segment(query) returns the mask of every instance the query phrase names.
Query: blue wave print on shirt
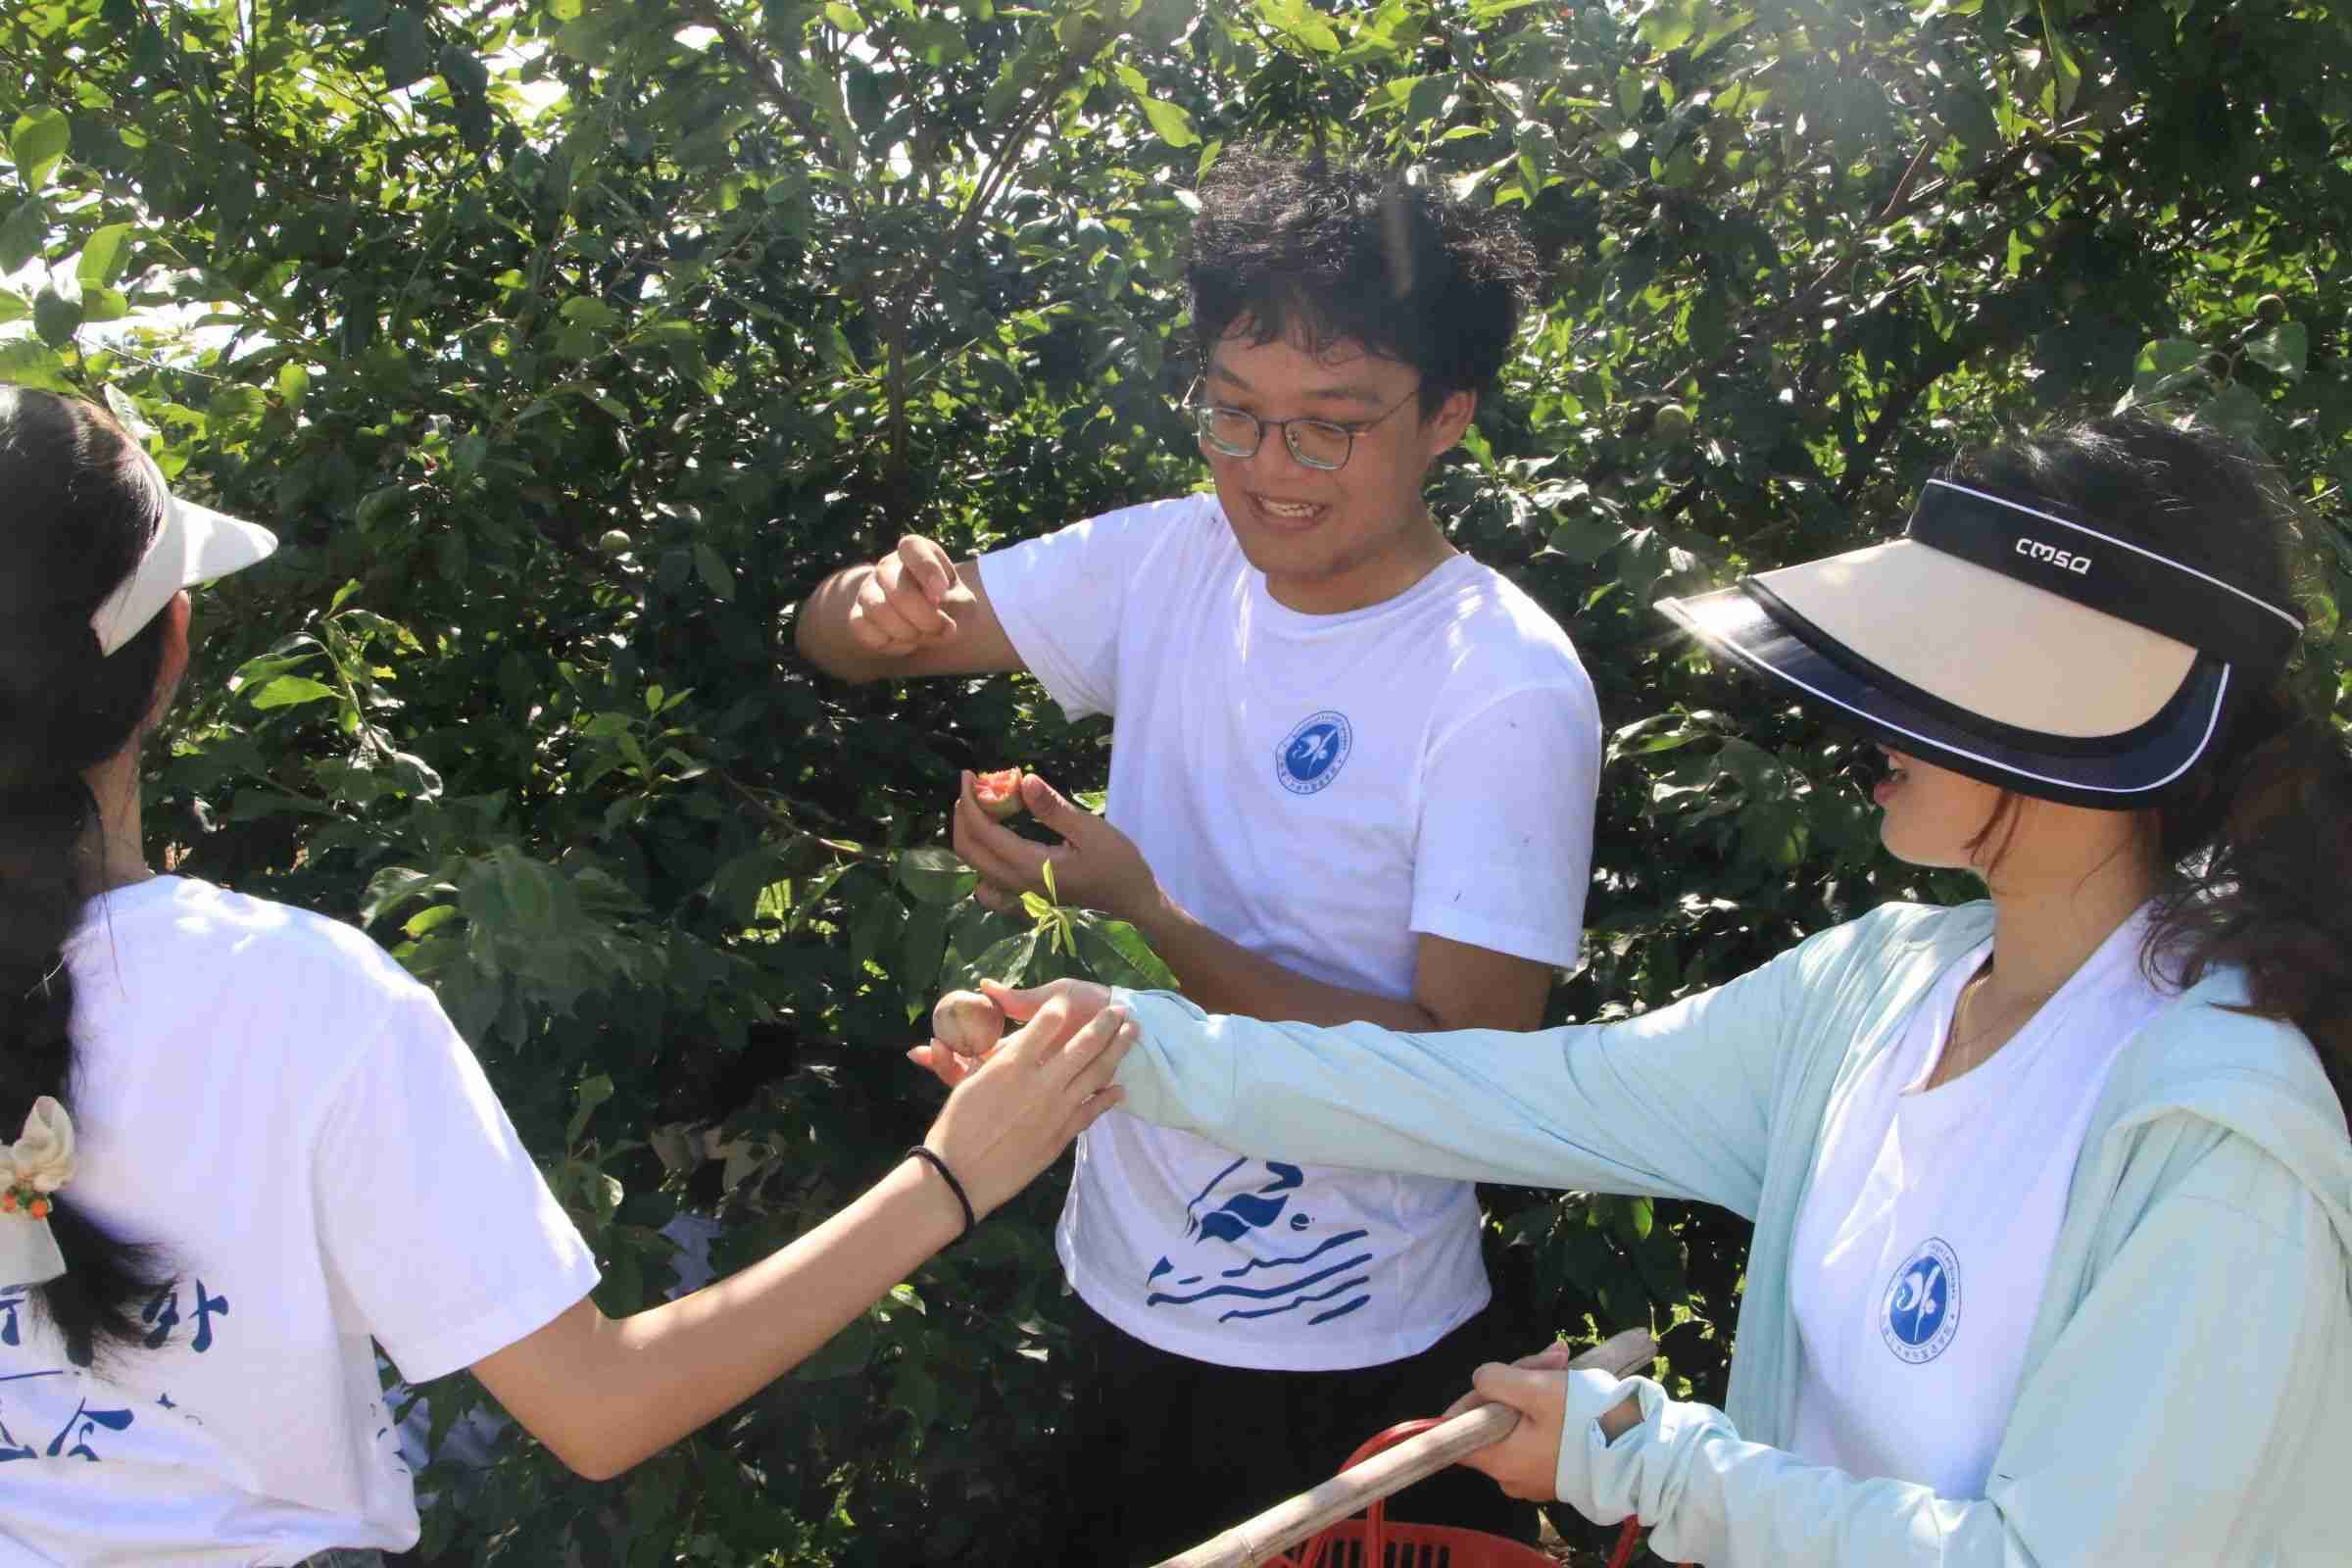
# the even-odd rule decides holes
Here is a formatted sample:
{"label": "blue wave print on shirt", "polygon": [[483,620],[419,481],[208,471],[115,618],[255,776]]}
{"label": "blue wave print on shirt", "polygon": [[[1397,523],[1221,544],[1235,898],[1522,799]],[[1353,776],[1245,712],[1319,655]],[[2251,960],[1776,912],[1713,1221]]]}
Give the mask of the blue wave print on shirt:
{"label": "blue wave print on shirt", "polygon": [[1303,1184],[1303,1172],[1297,1166],[1268,1161],[1265,1168],[1274,1178],[1253,1192],[1234,1195],[1205,1216],[1196,1213],[1200,1205],[1224,1180],[1249,1162],[1246,1158],[1233,1161],[1187,1205],[1187,1233],[1202,1239],[1235,1242],[1251,1230],[1269,1227],[1280,1216],[1290,1200],[1287,1196],[1277,1198],[1270,1195],[1290,1193]]}
{"label": "blue wave print on shirt", "polygon": [[[1265,1270],[1264,1284],[1221,1284],[1198,1291],[1148,1290],[1147,1307],[1182,1307],[1222,1298],[1271,1303],[1263,1306],[1226,1308],[1216,1319],[1221,1323],[1285,1316],[1358,1290],[1369,1282],[1368,1273],[1326,1283],[1375,1260],[1377,1251],[1365,1249],[1336,1259],[1330,1255],[1364,1240],[1370,1232],[1360,1228],[1335,1234],[1300,1252],[1246,1256],[1240,1265],[1218,1269],[1218,1278],[1238,1282]],[[1248,1253],[1250,1240],[1271,1234],[1287,1214],[1290,1233],[1311,1230],[1311,1217],[1290,1210],[1303,1184],[1303,1171],[1296,1165],[1270,1160],[1254,1171],[1246,1157],[1236,1159],[1217,1173],[1187,1205],[1185,1235],[1192,1248],[1232,1248]],[[1364,1292],[1305,1319],[1309,1328],[1343,1317],[1369,1303],[1371,1293]],[[1164,1254],[1148,1274],[1147,1287],[1178,1272],[1178,1263]],[[1199,1284],[1206,1274],[1189,1271],[1174,1282],[1179,1290]]]}

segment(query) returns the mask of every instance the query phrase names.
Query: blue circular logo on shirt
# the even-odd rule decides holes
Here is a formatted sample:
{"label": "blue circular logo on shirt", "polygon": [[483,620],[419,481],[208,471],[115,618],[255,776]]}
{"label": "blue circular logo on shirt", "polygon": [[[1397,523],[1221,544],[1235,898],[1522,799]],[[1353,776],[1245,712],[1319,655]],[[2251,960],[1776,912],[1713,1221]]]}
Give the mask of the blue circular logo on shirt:
{"label": "blue circular logo on shirt", "polygon": [[1297,794],[1310,795],[1321,791],[1337,778],[1352,748],[1352,728],[1346,715],[1327,710],[1313,714],[1298,723],[1277,747],[1276,775],[1285,788]]}
{"label": "blue circular logo on shirt", "polygon": [[1886,1291],[1882,1313],[1882,1333],[1891,1352],[1910,1364],[1922,1364],[1940,1355],[1954,1339],[1960,1320],[1961,1299],[1958,1260],[1952,1249],[1940,1239],[1930,1239],[1898,1267]]}

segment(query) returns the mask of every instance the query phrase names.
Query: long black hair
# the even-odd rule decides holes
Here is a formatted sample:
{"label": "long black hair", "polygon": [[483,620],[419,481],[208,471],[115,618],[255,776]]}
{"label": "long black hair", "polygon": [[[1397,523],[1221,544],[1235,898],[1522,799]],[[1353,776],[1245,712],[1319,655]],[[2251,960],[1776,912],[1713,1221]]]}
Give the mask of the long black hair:
{"label": "long black hair", "polygon": [[[42,391],[0,385],[0,527],[11,564],[0,576],[0,1138],[13,1138],[38,1096],[52,1096],[73,1108],[74,979],[63,950],[98,887],[103,858],[98,807],[84,773],[135,743],[155,707],[171,616],[159,615],[110,657],[102,654],[91,616],[140,562],[161,524],[163,498],[145,471],[129,434],[101,407]],[[62,1333],[74,1361],[87,1365],[105,1345],[136,1342],[138,1306],[165,1286],[154,1248],[110,1236],[77,1211],[70,1184],[56,1196],[50,1223],[68,1266],[65,1276],[35,1290],[31,1301]]]}
{"label": "long black hair", "polygon": [[[2352,750],[2311,688],[2335,689],[2334,670],[2310,668],[2301,648],[2283,668],[2245,671],[2226,710],[2221,739],[2150,813],[2164,877],[2144,956],[2151,974],[2184,986],[2223,966],[2241,969],[2249,990],[2248,1011],[2293,1023],[2313,1043],[2340,1102],[2352,1106]],[[2275,468],[2252,448],[2196,421],[2175,422],[2137,411],[2060,426],[1958,460],[1951,477],[2022,499],[2036,499],[2122,526],[2152,548],[2277,606],[2295,604],[2295,572],[2311,523]]]}

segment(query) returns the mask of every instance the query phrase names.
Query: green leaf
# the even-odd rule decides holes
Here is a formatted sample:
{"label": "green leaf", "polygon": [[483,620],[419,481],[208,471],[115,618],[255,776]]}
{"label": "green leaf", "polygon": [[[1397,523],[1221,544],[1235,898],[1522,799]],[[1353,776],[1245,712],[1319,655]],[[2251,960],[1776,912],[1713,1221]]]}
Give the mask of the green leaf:
{"label": "green leaf", "polygon": [[2134,363],[2133,397],[2143,400],[2158,398],[2173,390],[2183,376],[2200,369],[2207,352],[2203,344],[2187,339],[2156,339],[2144,344]]}
{"label": "green leaf", "polygon": [[54,107],[44,105],[28,109],[16,120],[9,137],[9,152],[28,190],[40,191],[70,147],[72,126],[66,116]]}
{"label": "green leaf", "polygon": [[900,884],[918,902],[943,906],[955,904],[966,897],[977,882],[977,875],[948,849],[935,846],[907,849],[898,857],[895,869]]}
{"label": "green leaf", "polygon": [[2082,79],[2081,66],[2067,46],[2063,24],[2053,12],[2050,0],[2038,0],[2045,46],[2053,74],[2056,115],[2062,118],[2070,113],[2079,91]]}
{"label": "green leaf", "polygon": [[621,316],[615,309],[604,301],[592,296],[576,296],[564,301],[559,314],[564,321],[601,331],[609,331],[620,323]]}
{"label": "green leaf", "polygon": [[836,29],[845,33],[858,33],[863,30],[864,23],[856,10],[838,0],[829,0],[822,8],[826,21]]}
{"label": "green leaf", "polygon": [[131,236],[136,232],[136,225],[128,223],[105,225],[93,232],[82,248],[76,270],[77,279],[86,287],[112,286],[122,275],[129,260]]}
{"label": "green leaf", "polygon": [[379,55],[387,85],[396,88],[408,86],[434,73],[434,51],[422,21],[406,7],[390,11],[383,32],[377,37]]}
{"label": "green leaf", "polygon": [[733,602],[736,592],[735,576],[725,561],[711,545],[698,541],[693,547],[693,556],[698,574],[714,597],[723,602]]}
{"label": "green leaf", "polygon": [[897,972],[911,1018],[930,1006],[940,983],[940,972],[946,955],[949,909],[945,906],[924,903],[910,910],[903,935]]}
{"label": "green leaf", "polygon": [[860,130],[869,132],[881,124],[887,114],[885,96],[875,72],[861,63],[853,62],[846,71],[847,106],[852,119]]}
{"label": "green leaf", "polygon": [[1136,928],[1127,922],[1104,918],[1090,912],[1078,912],[1073,919],[1080,956],[1101,982],[1140,990],[1178,990],[1178,980]]}
{"label": "green leaf", "polygon": [[2307,366],[2309,343],[2307,330],[2303,323],[2291,320],[2282,322],[2245,343],[2243,351],[2247,359],[2290,380],[2301,380]]}
{"label": "green leaf", "polygon": [[253,707],[264,710],[278,709],[338,698],[336,689],[312,678],[290,674],[275,677],[253,691],[249,699]]}
{"label": "green leaf", "polygon": [[1156,134],[1171,146],[1180,148],[1200,144],[1200,138],[1193,126],[1189,113],[1180,106],[1157,98],[1141,96],[1139,100],[1149,121]]}
{"label": "green leaf", "polygon": [[27,199],[17,206],[0,225],[0,275],[14,274],[42,251],[47,232],[48,220],[46,211],[39,199]]}
{"label": "green leaf", "polygon": [[1329,22],[1305,0],[1257,0],[1255,8],[1260,18],[1271,26],[1318,53],[1336,52],[1341,46],[1341,40]]}
{"label": "green leaf", "polygon": [[1659,0],[1642,15],[1639,24],[1642,38],[1656,50],[1669,51],[1683,46],[1699,33],[1706,23],[1711,9],[1706,0]]}
{"label": "green leaf", "polygon": [[53,347],[62,349],[73,340],[82,320],[82,311],[78,300],[67,300],[54,289],[44,288],[34,297],[33,318],[36,330],[42,340]]}
{"label": "green leaf", "polygon": [[62,361],[55,351],[34,339],[17,337],[0,341],[0,381],[70,393],[74,390]]}
{"label": "green leaf", "polygon": [[609,1075],[600,1073],[581,1082],[575,1094],[575,1107],[567,1124],[566,1145],[577,1145],[594,1110],[613,1098],[614,1084]]}
{"label": "green leaf", "polygon": [[1040,933],[1033,929],[997,942],[979,956],[969,967],[972,980],[986,978],[1016,987],[1021,985],[1031,964],[1035,960]]}
{"label": "green leaf", "polygon": [[1615,522],[1602,516],[1588,514],[1565,520],[1553,532],[1546,546],[1547,552],[1566,558],[1573,564],[1590,565],[1620,544],[1625,536],[1625,530]]}
{"label": "green leaf", "polygon": [[2200,406],[2198,413],[2204,421],[2240,438],[2260,444],[2266,433],[2267,414],[2261,399],[2242,384],[2234,383],[2222,388]]}

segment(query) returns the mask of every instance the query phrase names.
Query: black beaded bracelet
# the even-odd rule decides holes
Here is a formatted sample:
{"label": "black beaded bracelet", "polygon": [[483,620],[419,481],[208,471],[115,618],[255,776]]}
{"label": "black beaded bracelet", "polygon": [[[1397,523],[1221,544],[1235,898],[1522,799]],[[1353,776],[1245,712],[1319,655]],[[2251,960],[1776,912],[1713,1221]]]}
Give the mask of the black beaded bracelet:
{"label": "black beaded bracelet", "polygon": [[906,1150],[907,1156],[919,1158],[935,1169],[946,1182],[962,1210],[965,1228],[950,1245],[961,1242],[976,1227],[977,1217],[965,1190],[941,1156],[926,1147],[918,1144]]}

